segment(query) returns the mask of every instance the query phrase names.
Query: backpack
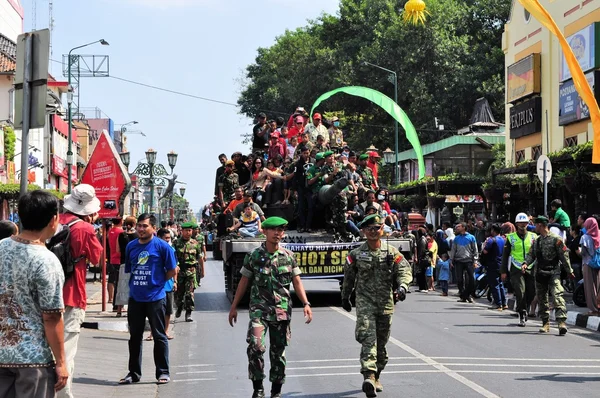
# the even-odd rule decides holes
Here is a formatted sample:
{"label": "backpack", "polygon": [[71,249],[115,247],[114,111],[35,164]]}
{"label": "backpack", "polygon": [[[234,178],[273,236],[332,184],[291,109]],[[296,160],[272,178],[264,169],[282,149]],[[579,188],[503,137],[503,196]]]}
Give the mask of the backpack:
{"label": "backpack", "polygon": [[48,249],[56,255],[62,265],[66,280],[74,273],[75,264],[80,261],[82,257],[79,257],[75,259],[72,258],[70,243],[70,229],[75,224],[82,221],[82,220],[78,218],[67,224],[61,224],[61,225],[55,234],[46,245]]}
{"label": "backpack", "polygon": [[587,265],[592,268],[595,269],[600,269],[600,248],[597,248],[594,253],[594,254]]}

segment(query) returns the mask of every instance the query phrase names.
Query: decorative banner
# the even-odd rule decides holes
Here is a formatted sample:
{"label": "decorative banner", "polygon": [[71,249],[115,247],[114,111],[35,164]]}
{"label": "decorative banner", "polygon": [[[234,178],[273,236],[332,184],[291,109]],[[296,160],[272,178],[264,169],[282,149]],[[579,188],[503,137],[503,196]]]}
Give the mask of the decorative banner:
{"label": "decorative banner", "polygon": [[507,102],[511,103],[521,98],[534,94],[539,94],[541,89],[541,53],[536,53],[530,55],[507,67]]}
{"label": "decorative banner", "polygon": [[[559,125],[561,126],[580,121],[589,118],[590,114],[588,106],[583,101],[577,92],[573,81],[569,80],[562,84],[559,90]],[[587,81],[594,93],[596,98],[599,98],[599,87],[595,85],[596,78],[598,74],[598,71],[593,71],[586,74]]]}
{"label": "decorative banner", "polygon": [[594,132],[592,163],[596,164],[600,164],[600,109],[597,102],[573,51],[561,31],[545,8],[540,4],[538,0],[519,0],[523,7],[527,10],[543,25],[553,34],[558,38],[560,44],[564,54],[565,60],[573,77],[574,84],[578,92],[589,108]]}
{"label": "decorative banner", "polygon": [[415,129],[412,123],[406,114],[391,98],[380,92],[367,87],[357,86],[346,86],[325,93],[316,100],[311,109],[311,118],[316,107],[322,102],[339,93],[343,93],[364,98],[374,103],[383,109],[402,125],[406,133],[406,136],[415,151],[417,157],[419,168],[419,178],[425,178],[425,164],[419,139]]}
{"label": "decorative banner", "polygon": [[313,245],[307,244],[283,244],[282,246],[294,252],[298,265],[304,276],[318,278],[321,277],[326,278],[334,276],[343,277],[345,261],[349,251],[361,245],[364,242],[356,242],[352,243],[332,244],[317,244]]}
{"label": "decorative banner", "polygon": [[126,196],[130,192],[131,186],[131,182],[127,170],[121,161],[112,142],[108,133],[105,130],[100,136],[99,140],[82,175],[81,183],[89,184],[95,188],[96,194],[101,203],[101,208],[99,212],[99,217],[105,219],[118,217],[123,215],[123,202]]}

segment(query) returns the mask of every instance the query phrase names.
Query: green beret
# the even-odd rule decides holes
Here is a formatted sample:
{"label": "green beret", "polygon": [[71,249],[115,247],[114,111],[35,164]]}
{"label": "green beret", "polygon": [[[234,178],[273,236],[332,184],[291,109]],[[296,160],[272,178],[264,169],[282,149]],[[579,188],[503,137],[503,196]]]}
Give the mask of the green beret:
{"label": "green beret", "polygon": [[373,214],[364,218],[364,219],[359,225],[360,228],[363,228],[371,226],[381,226],[383,222],[381,216],[378,214]]}
{"label": "green beret", "polygon": [[284,219],[280,217],[273,216],[268,218],[261,224],[261,225],[263,229],[276,228],[276,227],[285,226],[289,223]]}
{"label": "green beret", "polygon": [[322,152],[318,153],[317,153],[315,157],[316,160],[318,161],[323,159],[324,157],[324,153]]}
{"label": "green beret", "polygon": [[329,150],[330,151],[326,151],[323,155],[325,157],[331,156],[335,153],[333,151]]}
{"label": "green beret", "polygon": [[534,222],[537,223],[541,223],[545,225],[547,225],[549,223],[549,219],[547,217],[543,216],[539,216],[535,218]]}
{"label": "green beret", "polygon": [[194,223],[192,222],[186,222],[181,225],[182,230],[183,229],[189,229],[187,228],[193,229],[194,227]]}
{"label": "green beret", "polygon": [[367,154],[362,154],[359,156],[359,160],[367,160],[369,157],[369,155]]}

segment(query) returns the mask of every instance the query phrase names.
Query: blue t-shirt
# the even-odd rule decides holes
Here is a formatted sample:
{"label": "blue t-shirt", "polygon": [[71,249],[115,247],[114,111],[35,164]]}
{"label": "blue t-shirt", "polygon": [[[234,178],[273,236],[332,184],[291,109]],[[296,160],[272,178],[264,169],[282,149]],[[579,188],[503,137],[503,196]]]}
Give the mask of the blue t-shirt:
{"label": "blue t-shirt", "polygon": [[496,270],[500,269],[505,243],[504,239],[499,236],[488,238],[485,245],[484,250],[486,250],[488,254],[488,260],[486,266],[491,269]]}
{"label": "blue t-shirt", "polygon": [[[170,293],[168,292],[173,292],[174,286],[174,278],[170,278],[172,279],[167,280],[164,287],[165,291],[165,292]],[[173,251],[175,254],[175,249],[173,246],[169,245]]]}
{"label": "blue t-shirt", "polygon": [[443,261],[442,259],[438,259],[437,264],[438,272],[439,270],[438,280],[443,281],[448,281],[450,278],[450,262],[449,260]]}
{"label": "blue t-shirt", "polygon": [[144,244],[139,243],[139,238],[132,241],[126,246],[125,272],[131,273],[129,285],[130,289],[130,297],[139,302],[151,302],[163,299],[166,295],[165,291],[166,275],[167,272],[175,269],[177,263],[173,249],[164,241],[154,236],[148,243]]}

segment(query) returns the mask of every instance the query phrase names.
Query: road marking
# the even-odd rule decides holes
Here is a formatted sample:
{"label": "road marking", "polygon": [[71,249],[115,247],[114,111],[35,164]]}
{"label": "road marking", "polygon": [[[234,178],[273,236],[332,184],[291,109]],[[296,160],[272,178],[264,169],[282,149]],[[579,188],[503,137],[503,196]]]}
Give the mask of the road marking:
{"label": "road marking", "polygon": [[[600,373],[594,372],[548,372],[528,371],[526,375],[545,375],[558,377],[561,376],[600,376]],[[319,377],[346,376],[356,376],[356,372],[350,373],[330,373],[306,374],[286,375],[286,378]],[[425,370],[388,371],[384,371],[382,375],[395,374],[410,374],[433,373],[437,373],[448,374],[448,371],[435,369],[427,369]],[[523,375],[523,372],[513,371],[498,371],[490,370],[492,371],[474,370],[454,371],[454,373],[485,374],[495,374],[518,375]]]}
{"label": "road marking", "polygon": [[[358,362],[358,358],[341,358],[337,359],[323,359],[305,360],[287,361],[288,364],[293,363],[309,363],[332,362]],[[390,357],[387,359],[392,360],[415,360],[419,358],[411,357]]]}
{"label": "road marking", "polygon": [[206,381],[215,381],[218,379],[214,378],[195,378],[197,379],[192,379],[176,380],[172,380],[172,382],[189,382]]}
{"label": "road marking", "polygon": [[449,366],[466,366],[489,367],[517,367],[521,368],[526,367],[553,368],[600,368],[600,365],[555,365],[533,364],[483,364],[461,363],[445,363],[442,365]]}
{"label": "road marking", "polygon": [[213,373],[217,373],[217,371],[188,371],[186,372],[176,372],[176,374],[196,374]]}
{"label": "road marking", "polygon": [[[462,384],[470,388],[486,398],[500,398],[499,396],[489,391],[483,387],[439,363],[398,340],[394,337],[390,337],[389,341],[400,348],[417,358],[418,358],[451,377]],[[353,315],[339,308],[331,306],[330,308],[342,315],[356,322],[356,317]]]}
{"label": "road marking", "polygon": [[554,362],[558,361],[563,362],[600,362],[600,359],[580,359],[582,358],[573,359],[555,358],[557,359],[547,358],[495,358],[473,357],[431,357],[432,359],[439,360],[477,360],[500,361],[523,361],[538,362],[536,361],[545,362]]}
{"label": "road marking", "polygon": [[[286,370],[300,370],[307,369],[305,370],[327,369],[350,368],[354,368],[359,369],[359,365],[333,365],[331,366],[322,366],[304,367],[300,367],[292,368],[286,367]],[[413,363],[397,364],[393,364],[387,363],[386,367],[413,366],[430,366],[426,363]],[[472,366],[478,366],[477,364]]]}

